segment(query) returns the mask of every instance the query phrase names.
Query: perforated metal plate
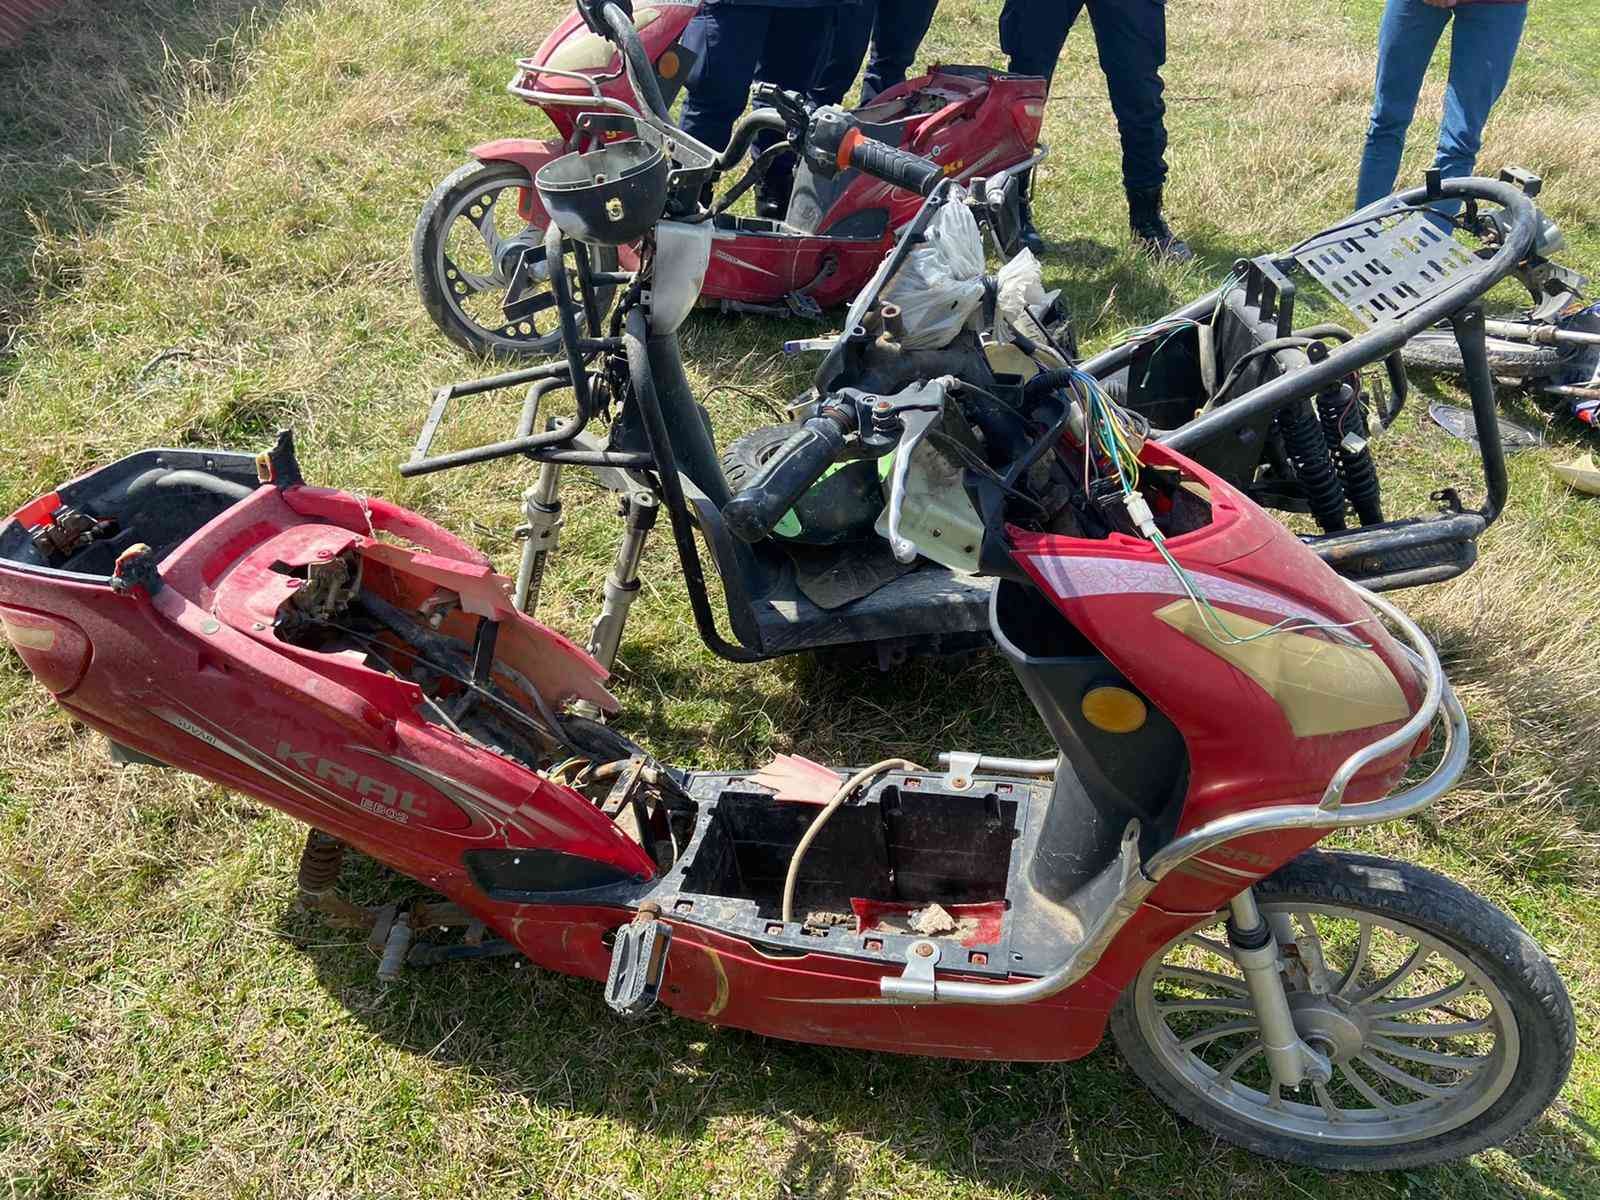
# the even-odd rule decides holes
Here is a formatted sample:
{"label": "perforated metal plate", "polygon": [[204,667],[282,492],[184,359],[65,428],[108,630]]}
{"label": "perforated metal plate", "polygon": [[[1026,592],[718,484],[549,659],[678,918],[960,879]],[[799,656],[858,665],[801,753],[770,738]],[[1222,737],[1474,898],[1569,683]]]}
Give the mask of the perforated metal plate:
{"label": "perforated metal plate", "polygon": [[1362,224],[1314,240],[1296,252],[1295,259],[1332,294],[1370,326],[1395,321],[1450,286],[1458,277],[1481,263],[1420,212],[1380,214]]}

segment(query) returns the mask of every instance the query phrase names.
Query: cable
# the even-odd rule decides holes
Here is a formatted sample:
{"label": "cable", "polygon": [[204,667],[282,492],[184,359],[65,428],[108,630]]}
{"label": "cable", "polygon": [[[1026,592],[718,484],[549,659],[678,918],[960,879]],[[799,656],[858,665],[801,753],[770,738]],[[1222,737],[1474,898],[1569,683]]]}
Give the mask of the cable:
{"label": "cable", "polygon": [[825,824],[850,795],[876,775],[891,770],[921,772],[925,769],[905,759],[889,758],[878,762],[857,772],[843,783],[809,825],[792,854],[786,874],[782,896],[782,919],[786,924],[793,920],[793,905],[799,869],[805,855]]}

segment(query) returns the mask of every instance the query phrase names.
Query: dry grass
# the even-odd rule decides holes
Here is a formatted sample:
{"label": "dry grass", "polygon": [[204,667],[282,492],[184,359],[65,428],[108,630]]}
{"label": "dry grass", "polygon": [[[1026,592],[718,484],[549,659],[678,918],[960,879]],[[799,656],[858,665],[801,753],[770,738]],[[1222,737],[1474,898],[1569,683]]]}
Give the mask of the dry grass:
{"label": "dry grass", "polygon": [[[101,747],[59,718],[8,656],[0,670],[0,1180],[11,1195],[1000,1196],[1342,1194],[1357,1184],[1248,1157],[1177,1123],[1132,1082],[1109,1049],[1070,1067],[1013,1067],[898,1060],[778,1044],[659,1017],[627,1027],[612,1020],[592,987],[505,967],[425,974],[397,993],[377,990],[366,953],[289,906],[296,829],[197,781],[108,765]],[[23,53],[0,63],[0,373],[0,511],[87,465],[150,443],[254,445],[293,422],[314,479],[393,495],[468,533],[509,566],[520,478],[499,467],[404,483],[393,474],[419,424],[428,388],[473,369],[435,337],[409,291],[405,241],[419,199],[474,140],[539,125],[500,92],[510,60],[555,19],[554,0],[145,0],[109,8],[80,0]],[[1600,1119],[1600,918],[1600,740],[1591,691],[1597,655],[1594,507],[1553,483],[1542,464],[1583,441],[1572,425],[1523,409],[1554,444],[1514,462],[1512,505],[1470,575],[1407,599],[1443,648],[1474,721],[1472,774],[1430,820],[1367,833],[1360,844],[1446,869],[1514,912],[1556,955],[1581,1011],[1580,1063],[1561,1105],[1516,1145],[1440,1171],[1360,1182],[1374,1196],[1600,1195],[1592,1125]],[[1203,253],[1192,268],[1155,268],[1126,249],[1115,136],[1087,29],[1071,37],[1045,132],[1056,151],[1041,181],[1046,230],[1063,249],[1047,264],[1094,340],[1162,312],[1220,279],[1235,255],[1286,242],[1346,209],[1364,120],[1378,0],[1176,0],[1171,6],[1172,217]],[[686,636],[687,607],[666,538],[654,544],[620,672],[629,731],[677,761],[744,765],[777,748],[848,762],[960,744],[1028,754],[1045,743],[1020,691],[993,659],[861,678],[796,660],[748,670],[719,662]],[[1543,201],[1573,236],[1573,264],[1600,276],[1600,47],[1587,0],[1538,0],[1518,75],[1490,130],[1484,162],[1523,161],[1549,180]],[[542,615],[571,634],[586,629],[616,531],[609,500],[573,480],[566,537]],[[726,382],[781,401],[798,375],[775,351],[783,326],[695,320],[685,349],[703,387]],[[1445,481],[1475,493],[1472,459],[1413,414],[1381,448],[1398,509]],[[996,62],[993,0],[944,0],[924,57]],[[710,404],[723,439],[765,417],[746,396],[725,389]],[[450,432],[459,442],[504,430],[511,414],[486,402]],[[1406,169],[1421,169],[1431,129],[1421,118]],[[372,870],[357,885],[378,896],[396,884]]]}

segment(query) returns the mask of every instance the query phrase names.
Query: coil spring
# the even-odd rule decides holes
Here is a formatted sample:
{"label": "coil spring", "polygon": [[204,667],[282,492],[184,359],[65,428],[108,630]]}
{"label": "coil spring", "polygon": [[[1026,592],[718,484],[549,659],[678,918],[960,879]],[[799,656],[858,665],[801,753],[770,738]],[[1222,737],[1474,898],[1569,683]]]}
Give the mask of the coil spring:
{"label": "coil spring", "polygon": [[1363,526],[1383,522],[1379,480],[1369,447],[1364,444],[1359,451],[1348,450],[1343,444],[1345,436],[1354,433],[1365,443],[1369,433],[1367,400],[1365,395],[1345,384],[1319,398],[1318,407],[1325,440],[1331,458],[1336,465],[1343,484],[1346,498]]}
{"label": "coil spring", "polygon": [[1318,416],[1309,400],[1301,400],[1282,410],[1277,418],[1284,445],[1306,494],[1310,510],[1324,531],[1330,533],[1345,529],[1345,490],[1330,454]]}
{"label": "coil spring", "polygon": [[337,882],[343,863],[345,847],[341,841],[319,830],[309,830],[301,855],[298,870],[298,886],[303,891],[314,895],[329,892]]}

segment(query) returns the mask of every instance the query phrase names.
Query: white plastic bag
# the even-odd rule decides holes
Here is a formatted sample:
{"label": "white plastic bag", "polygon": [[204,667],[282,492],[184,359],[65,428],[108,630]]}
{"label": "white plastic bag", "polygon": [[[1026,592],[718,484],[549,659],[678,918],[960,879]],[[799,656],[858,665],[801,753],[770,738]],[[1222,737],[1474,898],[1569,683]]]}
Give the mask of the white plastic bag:
{"label": "white plastic bag", "polygon": [[1019,333],[1036,341],[1046,340],[1029,312],[1030,306],[1044,302],[1047,297],[1042,281],[1042,266],[1030,250],[1024,249],[1002,266],[997,274],[996,340],[1007,341],[1011,332]]}
{"label": "white plastic bag", "polygon": [[925,240],[914,248],[883,290],[882,299],[901,308],[904,333],[899,342],[904,349],[935,349],[947,346],[968,323],[983,301],[984,246],[981,234],[960,190],[954,188],[925,231]]}

